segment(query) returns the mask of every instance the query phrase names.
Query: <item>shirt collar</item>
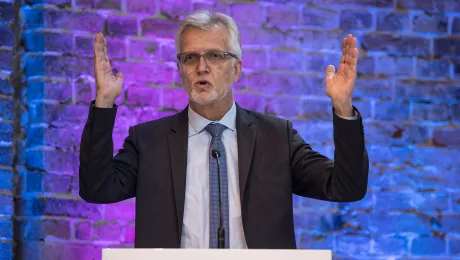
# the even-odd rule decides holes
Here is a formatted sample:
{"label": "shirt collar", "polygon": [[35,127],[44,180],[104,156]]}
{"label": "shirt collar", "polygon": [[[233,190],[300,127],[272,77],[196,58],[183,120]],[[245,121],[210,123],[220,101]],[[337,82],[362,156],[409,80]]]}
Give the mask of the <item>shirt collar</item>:
{"label": "shirt collar", "polygon": [[208,124],[213,123],[219,123],[225,126],[229,129],[233,131],[235,130],[236,120],[236,106],[234,101],[233,104],[229,111],[223,116],[220,120],[214,121],[209,120],[196,113],[189,105],[188,108],[189,132],[189,136],[191,136],[200,133]]}

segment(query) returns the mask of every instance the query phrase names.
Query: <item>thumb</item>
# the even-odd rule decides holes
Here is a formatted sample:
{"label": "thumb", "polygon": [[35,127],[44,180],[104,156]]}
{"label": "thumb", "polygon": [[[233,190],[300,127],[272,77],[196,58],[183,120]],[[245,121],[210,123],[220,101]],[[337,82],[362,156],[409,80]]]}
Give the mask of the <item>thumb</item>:
{"label": "thumb", "polygon": [[118,72],[116,75],[117,80],[122,81],[123,80],[123,76],[122,73]]}
{"label": "thumb", "polygon": [[335,67],[332,65],[328,65],[326,70],[326,74],[327,78],[332,78],[335,74]]}

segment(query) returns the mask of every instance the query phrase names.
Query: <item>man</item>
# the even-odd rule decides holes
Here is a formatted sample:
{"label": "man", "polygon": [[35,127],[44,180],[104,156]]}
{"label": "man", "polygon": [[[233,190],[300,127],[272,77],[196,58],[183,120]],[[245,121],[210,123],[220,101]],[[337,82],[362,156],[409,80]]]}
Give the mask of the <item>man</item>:
{"label": "man", "polygon": [[335,162],[312,150],[292,127],[292,123],[286,120],[257,113],[240,107],[234,100],[232,86],[241,75],[242,54],[238,29],[232,18],[221,13],[199,12],[187,17],[181,24],[176,37],[177,64],[184,88],[189,98],[189,105],[181,112],[175,115],[130,127],[124,146],[113,159],[112,134],[117,108],[113,101],[121,94],[123,78],[122,73],[113,76],[107,55],[106,42],[102,34],[96,35],[94,47],[97,96],[90,109],[87,123],[82,134],[80,157],[80,196],[89,203],[112,203],[136,197],[135,246],[145,248],[214,248],[220,246],[227,248],[296,248],[293,220],[292,194],[323,200],[349,202],[362,199],[367,194],[368,158],[364,143],[362,120],[358,111],[352,105],[352,94],[356,77],[357,56],[356,39],[349,35],[343,41],[342,58],[337,73],[331,64],[326,70],[326,93],[332,99],[335,149]]}

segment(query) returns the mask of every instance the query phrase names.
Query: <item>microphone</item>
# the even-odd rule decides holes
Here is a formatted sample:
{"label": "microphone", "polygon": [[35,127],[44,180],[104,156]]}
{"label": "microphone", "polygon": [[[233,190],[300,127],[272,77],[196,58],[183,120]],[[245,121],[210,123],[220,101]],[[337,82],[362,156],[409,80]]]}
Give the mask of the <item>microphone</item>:
{"label": "microphone", "polygon": [[222,203],[221,196],[221,191],[220,172],[220,160],[219,162],[220,153],[217,149],[213,149],[212,152],[212,157],[216,158],[217,163],[218,177],[218,182],[219,202],[219,210],[220,222],[218,230],[218,248],[224,248],[225,240],[225,231],[223,225]]}

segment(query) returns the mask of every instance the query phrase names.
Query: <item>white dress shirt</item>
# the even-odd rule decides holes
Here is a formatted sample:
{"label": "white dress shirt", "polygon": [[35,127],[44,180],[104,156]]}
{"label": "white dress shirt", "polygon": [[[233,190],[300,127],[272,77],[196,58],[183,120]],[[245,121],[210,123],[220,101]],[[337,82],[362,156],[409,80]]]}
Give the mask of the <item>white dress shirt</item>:
{"label": "white dress shirt", "polygon": [[229,213],[229,241],[230,248],[247,248],[242,223],[239,188],[237,136],[236,129],[236,107],[235,102],[231,108],[220,121],[211,121],[194,112],[189,106],[188,111],[189,124],[188,131],[187,170],[186,175],[186,186],[183,225],[181,239],[181,248],[209,248],[209,158],[209,148],[211,140],[211,135],[204,129],[210,122],[216,122],[226,126],[227,128],[222,135],[222,139],[225,149],[227,162]]}

